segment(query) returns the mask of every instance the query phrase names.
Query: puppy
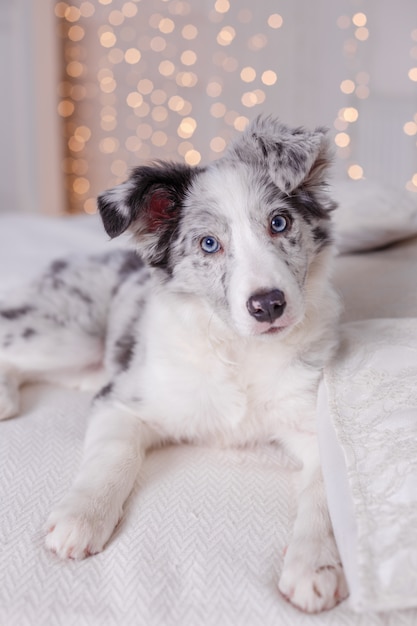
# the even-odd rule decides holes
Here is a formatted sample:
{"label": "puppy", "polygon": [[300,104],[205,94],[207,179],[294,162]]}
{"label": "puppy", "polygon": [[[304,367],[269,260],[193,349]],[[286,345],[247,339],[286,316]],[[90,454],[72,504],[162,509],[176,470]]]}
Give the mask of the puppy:
{"label": "puppy", "polygon": [[258,117],[230,147],[224,157],[205,168],[163,162],[134,169],[128,181],[99,196],[98,205],[106,233],[113,238],[129,230],[136,250],[122,250],[88,258],[56,260],[35,284],[13,295],[0,308],[0,416],[7,419],[18,411],[18,388],[24,381],[37,380],[85,381],[101,372],[103,383],[92,404],[83,461],[72,487],[48,518],[46,546],[62,558],[80,559],[102,551],[123,513],[123,506],[133,486],[148,448],[171,442],[219,443],[231,446],[271,442],[280,443],[299,463],[298,512],[279,583],[280,592],[298,608],[311,613],[331,608],[348,593],[327,510],[316,437],[316,392],[322,369],[334,350],[339,303],[329,283],[329,270],[332,258],[330,214],[335,205],[327,195],[326,178],[331,155],[324,130],[291,129],[271,117]]}

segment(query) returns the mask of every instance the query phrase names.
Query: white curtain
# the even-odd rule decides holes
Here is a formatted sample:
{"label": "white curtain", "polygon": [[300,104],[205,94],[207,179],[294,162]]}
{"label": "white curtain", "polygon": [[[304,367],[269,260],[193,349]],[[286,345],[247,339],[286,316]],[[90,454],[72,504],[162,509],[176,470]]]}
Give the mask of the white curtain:
{"label": "white curtain", "polygon": [[8,0],[0,3],[0,84],[1,88],[0,111],[0,211],[43,212],[49,214],[58,214],[64,212],[65,204],[61,163],[64,152],[62,137],[62,123],[57,112],[58,97],[57,90],[61,60],[56,31],[55,2],[47,0]]}

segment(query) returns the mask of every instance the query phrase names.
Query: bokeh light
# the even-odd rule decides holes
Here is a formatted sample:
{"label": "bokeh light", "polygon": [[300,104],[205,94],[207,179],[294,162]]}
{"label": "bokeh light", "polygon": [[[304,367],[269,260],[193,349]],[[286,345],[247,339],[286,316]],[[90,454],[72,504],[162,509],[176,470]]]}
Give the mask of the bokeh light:
{"label": "bokeh light", "polygon": [[[277,45],[289,38],[290,21],[277,3],[241,4],[228,0],[212,0],[205,11],[190,0],[102,0],[68,0],[56,2],[54,9],[65,60],[57,89],[58,100],[57,109],[63,125],[66,152],[62,162],[71,211],[96,212],[95,195],[126,177],[133,166],[149,159],[161,158],[179,160],[193,166],[221,156],[236,133],[244,130],[250,120],[261,112],[276,112],[270,105],[287,86],[288,59],[276,53]],[[375,27],[364,2],[353,2],[334,18],[334,30],[340,41],[340,58],[344,67],[332,87],[339,97],[333,120],[333,140],[346,175],[356,181],[365,175],[357,153],[359,131],[364,119],[362,108],[372,96],[373,83],[370,69],[363,64],[362,50],[368,49]],[[417,82],[417,25],[410,27],[410,53],[404,75],[404,82]],[[417,115],[412,110],[399,124],[398,133],[415,144],[417,132]],[[415,186],[414,173],[408,172],[407,186]]]}

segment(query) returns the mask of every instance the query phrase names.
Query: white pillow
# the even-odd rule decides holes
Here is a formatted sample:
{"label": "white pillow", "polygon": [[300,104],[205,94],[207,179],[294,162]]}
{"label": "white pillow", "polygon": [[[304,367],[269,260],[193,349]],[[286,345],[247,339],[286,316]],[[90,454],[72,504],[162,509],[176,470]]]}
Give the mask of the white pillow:
{"label": "white pillow", "polygon": [[359,252],[378,248],[417,235],[417,193],[366,180],[358,181],[342,181],[335,183],[331,191],[332,197],[338,202],[339,206],[332,216],[335,226],[335,236],[337,249],[340,253]]}
{"label": "white pillow", "polygon": [[357,611],[379,611],[417,607],[417,319],[360,321],[344,325],[339,351],[331,365],[327,369],[320,389],[318,404],[319,437],[324,477],[333,526],[350,590],[350,606]]}

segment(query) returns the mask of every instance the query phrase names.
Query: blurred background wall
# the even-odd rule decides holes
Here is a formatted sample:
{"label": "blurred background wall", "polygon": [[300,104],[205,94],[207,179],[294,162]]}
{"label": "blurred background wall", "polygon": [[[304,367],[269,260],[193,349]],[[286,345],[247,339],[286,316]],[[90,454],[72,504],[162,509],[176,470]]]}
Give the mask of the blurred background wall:
{"label": "blurred background wall", "polygon": [[55,212],[95,212],[95,196],[102,190],[125,179],[131,166],[155,158],[182,160],[192,165],[219,157],[230,139],[260,112],[276,114],[291,125],[328,125],[336,151],[336,176],[357,180],[365,176],[417,191],[417,0],[104,0],[11,0],[0,3],[1,101],[0,210]]}

